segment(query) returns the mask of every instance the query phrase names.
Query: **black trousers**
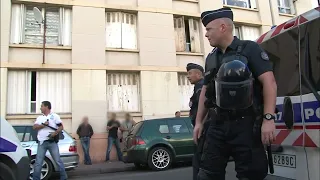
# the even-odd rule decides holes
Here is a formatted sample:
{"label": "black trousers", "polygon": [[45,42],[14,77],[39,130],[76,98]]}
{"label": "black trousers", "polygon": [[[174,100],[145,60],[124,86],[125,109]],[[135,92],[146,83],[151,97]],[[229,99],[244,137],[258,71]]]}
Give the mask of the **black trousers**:
{"label": "black trousers", "polygon": [[235,162],[235,169],[237,173],[237,178],[241,180],[262,180],[267,176],[268,168],[268,164],[265,150],[261,142],[261,124],[257,126],[254,126],[255,122],[253,116],[246,116],[244,117],[224,118],[220,117],[216,118],[210,126],[208,130],[203,154],[201,157],[201,167],[198,174],[198,180],[225,180],[226,167],[230,156],[232,156]]}
{"label": "black trousers", "polygon": [[194,154],[192,162],[193,170],[193,180],[197,180],[198,172],[199,172],[200,162],[200,158],[201,158],[199,153],[197,145],[194,145]]}

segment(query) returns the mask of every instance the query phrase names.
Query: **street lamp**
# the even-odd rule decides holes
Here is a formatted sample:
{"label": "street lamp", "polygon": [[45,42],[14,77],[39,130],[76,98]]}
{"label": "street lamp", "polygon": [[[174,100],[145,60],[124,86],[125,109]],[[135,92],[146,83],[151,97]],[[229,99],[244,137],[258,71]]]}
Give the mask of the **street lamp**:
{"label": "street lamp", "polygon": [[34,6],[33,11],[35,19],[35,20],[40,27],[43,26],[43,60],[42,64],[45,64],[45,52],[46,36],[46,8],[44,8],[44,18],[41,11],[36,7],[35,8]]}

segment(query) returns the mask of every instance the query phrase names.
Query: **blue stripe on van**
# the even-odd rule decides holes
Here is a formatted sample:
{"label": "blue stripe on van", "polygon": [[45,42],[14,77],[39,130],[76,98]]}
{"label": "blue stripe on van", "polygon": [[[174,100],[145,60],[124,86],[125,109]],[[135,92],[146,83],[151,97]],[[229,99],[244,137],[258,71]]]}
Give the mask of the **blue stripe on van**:
{"label": "blue stripe on van", "polygon": [[17,147],[16,145],[12,143],[7,140],[0,137],[0,152],[15,152],[17,148]]}
{"label": "blue stripe on van", "polygon": [[[316,101],[313,101],[309,102],[304,102],[303,104],[304,112],[303,110],[305,122],[308,123],[315,123],[320,122],[320,102]],[[296,123],[302,123],[301,108],[301,107],[300,103],[294,103],[293,105],[294,115],[294,119]],[[284,123],[282,116],[280,118],[280,114],[279,112],[278,117],[276,123]],[[283,110],[283,105],[281,104],[276,106],[281,113]]]}

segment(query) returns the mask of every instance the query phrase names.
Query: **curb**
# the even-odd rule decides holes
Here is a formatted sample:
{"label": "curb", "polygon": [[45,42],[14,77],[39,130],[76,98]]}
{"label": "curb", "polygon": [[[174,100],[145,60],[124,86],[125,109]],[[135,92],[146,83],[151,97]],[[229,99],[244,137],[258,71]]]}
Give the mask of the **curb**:
{"label": "curb", "polygon": [[111,173],[122,172],[135,170],[135,167],[133,166],[129,166],[131,167],[120,167],[108,168],[104,168],[88,170],[77,171],[77,170],[67,172],[68,176],[84,176],[98,174],[104,174]]}

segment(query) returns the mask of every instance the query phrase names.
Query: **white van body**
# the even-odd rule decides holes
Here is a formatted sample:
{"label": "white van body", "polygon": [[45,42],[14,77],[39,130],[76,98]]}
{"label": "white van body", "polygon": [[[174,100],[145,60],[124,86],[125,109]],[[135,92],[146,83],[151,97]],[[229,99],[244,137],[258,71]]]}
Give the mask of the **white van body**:
{"label": "white van body", "polygon": [[30,161],[29,156],[26,150],[22,147],[17,135],[16,131],[14,129],[4,118],[0,118],[1,119],[0,126],[0,172],[1,172],[0,176],[0,180],[26,180],[29,178],[30,168]]}
{"label": "white van body", "polygon": [[301,180],[320,180],[320,95],[320,7],[317,7],[286,22],[277,26],[261,36],[256,41],[268,54],[273,64],[274,73],[278,87],[277,107],[279,111],[276,122],[276,140],[273,146],[273,159],[275,172],[273,175],[290,179]]}

